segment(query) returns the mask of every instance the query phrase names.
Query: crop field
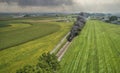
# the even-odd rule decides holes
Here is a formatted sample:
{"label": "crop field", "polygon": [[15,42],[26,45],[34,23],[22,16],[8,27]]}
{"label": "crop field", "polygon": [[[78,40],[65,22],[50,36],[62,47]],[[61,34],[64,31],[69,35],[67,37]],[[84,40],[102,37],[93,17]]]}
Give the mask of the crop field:
{"label": "crop field", "polygon": [[10,31],[23,28],[31,26],[30,24],[24,23],[10,23],[8,24],[0,24],[1,25],[0,28],[0,33],[3,32]]}
{"label": "crop field", "polygon": [[[12,46],[19,45],[19,44],[27,42],[33,40],[37,38],[41,38],[40,37],[48,35],[55,32],[55,31],[59,30],[60,27],[59,26],[54,24],[53,26],[53,24],[49,25],[51,24],[41,23],[33,23],[33,25],[31,25],[31,27],[24,28],[18,29],[12,31],[2,32],[0,33],[1,35],[0,34],[1,42],[3,43],[0,43],[1,47],[0,45],[0,49],[8,48]],[[21,24],[17,24],[20,26],[20,25],[23,26]],[[49,30],[46,30],[47,29]]]}
{"label": "crop field", "polygon": [[59,73],[120,73],[120,25],[116,25],[102,22],[101,21],[93,20],[89,20],[79,36],[75,38],[65,54],[61,62],[62,67]]}
{"label": "crop field", "polygon": [[[8,23],[3,26],[3,24],[0,28],[0,48],[4,48],[4,49],[0,51],[0,73],[15,73],[16,70],[19,69],[24,66],[29,64],[32,65],[36,64],[38,58],[42,53],[51,51],[56,45],[66,34],[70,29],[70,28],[73,23],[74,22],[57,22],[56,23],[55,18],[51,18],[51,20],[50,17],[45,19],[40,18],[36,19],[36,18],[32,20],[30,17],[30,19],[26,19],[26,21],[21,19],[6,21]],[[8,25],[10,26],[5,26]],[[5,23],[5,20],[4,21]]]}

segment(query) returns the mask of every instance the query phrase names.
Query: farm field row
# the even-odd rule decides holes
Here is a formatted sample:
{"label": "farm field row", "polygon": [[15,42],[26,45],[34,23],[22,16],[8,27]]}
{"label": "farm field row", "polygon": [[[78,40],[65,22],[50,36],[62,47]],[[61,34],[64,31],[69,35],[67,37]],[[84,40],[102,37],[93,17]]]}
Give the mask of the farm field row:
{"label": "farm field row", "polygon": [[[8,25],[7,23],[5,27],[3,23],[3,27],[0,27],[0,33],[10,31],[19,29],[29,27],[32,25],[25,23],[9,23]],[[0,24],[1,26],[1,22]]]}
{"label": "farm field row", "polygon": [[[28,42],[12,47],[0,51],[0,73],[15,73],[17,69],[19,69],[24,66],[28,64],[33,65],[31,64],[36,64],[38,60],[37,60],[38,58],[42,53],[51,51],[56,45],[68,32],[70,28],[73,23],[74,22],[58,22],[53,21],[49,22],[45,22],[45,25],[42,26],[46,26],[47,24],[47,26],[51,25],[52,28],[52,25],[59,26],[59,29],[55,30],[55,32],[51,34],[46,35],[43,37],[38,38],[34,40],[32,40]],[[43,32],[49,31],[49,29],[45,27],[44,28],[46,31]],[[38,30],[37,31],[39,34]],[[50,30],[52,30],[51,28]],[[20,23],[20,20],[19,21]]]}
{"label": "farm field row", "polygon": [[[35,39],[38,38],[48,35],[55,32],[59,30],[61,28],[57,25],[48,23],[31,23],[34,24],[30,26],[32,27],[28,27],[24,28],[26,27],[20,29],[12,30],[13,31],[2,32],[0,33],[1,35],[0,34],[1,42],[3,43],[0,43],[1,47],[0,45],[0,50],[3,49],[4,49],[18,45],[24,43]],[[21,26],[23,25],[19,24],[17,25],[21,25]],[[11,27],[13,26],[8,26]]]}
{"label": "farm field row", "polygon": [[111,24],[102,22],[101,21],[93,20],[89,20],[79,36],[75,38],[65,54],[61,62],[62,68],[59,73],[119,73],[120,71],[120,38],[120,26],[118,25]]}

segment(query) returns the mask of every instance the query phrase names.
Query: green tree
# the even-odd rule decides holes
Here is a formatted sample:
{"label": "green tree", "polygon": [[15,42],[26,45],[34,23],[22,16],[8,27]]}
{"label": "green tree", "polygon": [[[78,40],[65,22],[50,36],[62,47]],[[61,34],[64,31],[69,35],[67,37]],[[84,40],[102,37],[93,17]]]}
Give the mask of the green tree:
{"label": "green tree", "polygon": [[114,21],[118,19],[117,16],[111,16],[109,19],[109,21]]}
{"label": "green tree", "polygon": [[38,68],[34,67],[36,66],[27,65],[25,66],[21,69],[17,70],[16,73],[42,73],[42,69]]}
{"label": "green tree", "polygon": [[44,53],[39,57],[37,65],[33,66],[29,65],[27,65],[20,69],[15,72],[17,73],[55,73],[60,69],[60,65],[58,61],[56,56],[54,55],[56,54]]}
{"label": "green tree", "polygon": [[58,61],[56,56],[54,54],[46,53],[48,54],[44,53],[43,52],[42,56],[39,57],[39,61],[37,65],[39,67],[46,70],[47,71],[49,71],[53,73],[60,69],[60,65]]}

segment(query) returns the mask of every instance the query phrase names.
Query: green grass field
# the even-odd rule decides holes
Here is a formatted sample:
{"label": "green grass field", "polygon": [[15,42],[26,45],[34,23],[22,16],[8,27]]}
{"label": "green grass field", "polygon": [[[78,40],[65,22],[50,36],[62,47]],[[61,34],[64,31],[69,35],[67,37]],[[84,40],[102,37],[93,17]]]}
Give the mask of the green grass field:
{"label": "green grass field", "polygon": [[102,22],[100,21],[94,20],[89,20],[79,36],[75,38],[68,50],[65,54],[61,62],[62,68],[59,73],[120,73],[120,25],[116,25]]}
{"label": "green grass field", "polygon": [[[25,42],[20,44],[16,46],[10,47],[0,51],[0,73],[15,73],[17,69],[19,69],[28,64],[33,65],[35,65],[36,64],[38,60],[37,60],[38,58],[42,53],[51,51],[59,42],[66,34],[70,29],[70,28],[73,23],[74,22],[57,22],[53,21],[53,18],[52,18],[48,20],[48,18],[40,19],[35,20],[30,19],[28,20],[27,18],[26,22],[27,23],[23,23],[23,20],[13,20],[11,21],[10,19],[9,23],[12,25],[7,27],[2,27],[0,30],[3,30],[3,31],[0,32],[0,34],[14,35],[16,36],[6,36],[1,38],[10,38],[14,37],[16,43],[16,40],[20,40],[20,38],[22,38],[18,36],[22,36],[20,34],[24,34],[23,36],[27,38],[30,38],[31,36],[28,37],[29,33],[34,38],[36,38],[36,39]],[[9,42],[9,40],[12,40],[10,39],[3,39]],[[22,30],[26,30],[26,34],[24,31]],[[22,41],[26,40],[23,38],[24,40],[21,39]],[[33,25],[28,25],[31,24],[34,23]],[[14,25],[16,27],[11,27]],[[19,35],[15,35],[15,34],[19,34]],[[20,28],[19,23],[21,26]],[[26,29],[29,28],[30,30]],[[4,30],[5,28],[7,31]],[[27,36],[24,35],[28,34]],[[21,25],[20,22],[21,22],[22,22]],[[0,36],[4,36],[2,35],[0,35]],[[19,24],[17,25],[18,22]],[[41,31],[42,29],[42,33]],[[2,44],[1,42],[0,44]],[[25,19],[24,21],[25,22]],[[11,22],[13,23],[10,23]],[[24,32],[21,32],[22,31]],[[44,32],[46,33],[43,33]],[[54,33],[51,33],[52,32]],[[13,34],[10,34],[11,33]],[[39,34],[36,34],[37,33]],[[37,35],[37,38],[36,37]]]}
{"label": "green grass field", "polygon": [[[4,27],[0,27],[0,33],[8,31],[10,31],[23,28],[31,26],[30,24],[24,23],[9,23],[9,25],[8,23],[5,27],[4,24],[2,24]],[[0,23],[0,25],[1,25],[1,24]]]}
{"label": "green grass field", "polygon": [[[48,35],[55,32],[59,30],[61,28],[57,25],[53,24],[48,23],[50,24],[46,23],[31,23],[34,25],[31,25],[31,27],[24,28],[18,29],[12,31],[2,32],[0,33],[1,35],[0,36],[2,44],[1,42],[0,44],[1,46],[0,45],[0,49],[3,49],[18,45],[24,43],[35,39],[38,38]],[[16,24],[20,26],[20,25],[23,26],[21,24]]]}

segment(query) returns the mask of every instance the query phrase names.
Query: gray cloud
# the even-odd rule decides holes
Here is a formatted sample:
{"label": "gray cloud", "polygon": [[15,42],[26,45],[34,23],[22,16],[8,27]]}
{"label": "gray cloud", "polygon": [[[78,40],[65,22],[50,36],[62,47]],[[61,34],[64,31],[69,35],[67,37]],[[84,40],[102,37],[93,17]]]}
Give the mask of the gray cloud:
{"label": "gray cloud", "polygon": [[13,2],[16,2],[20,0],[0,0],[0,2],[4,3],[3,2],[10,4]]}
{"label": "gray cloud", "polygon": [[116,13],[114,12],[118,13],[119,12],[120,14],[120,0],[103,0],[105,1],[99,0],[0,0],[0,12],[77,12],[81,11],[85,12],[83,11],[88,12],[112,12]]}
{"label": "gray cloud", "polygon": [[73,4],[73,0],[0,0],[0,2],[4,2],[9,4],[16,3],[20,6],[54,6],[67,5],[72,5]]}

